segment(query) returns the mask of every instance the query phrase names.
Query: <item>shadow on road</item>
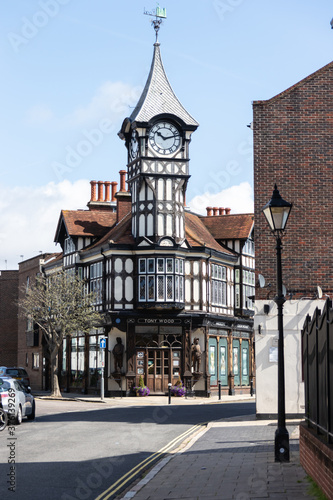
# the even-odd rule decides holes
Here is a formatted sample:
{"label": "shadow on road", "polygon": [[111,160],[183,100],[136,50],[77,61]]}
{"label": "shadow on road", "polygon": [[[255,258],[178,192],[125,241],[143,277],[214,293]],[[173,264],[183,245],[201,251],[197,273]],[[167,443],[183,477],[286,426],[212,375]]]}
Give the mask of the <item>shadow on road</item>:
{"label": "shadow on road", "polygon": [[[71,422],[75,421],[86,422],[116,422],[141,423],[148,418],[153,420],[157,424],[190,424],[194,425],[203,421],[202,416],[202,405],[188,405],[184,406],[170,405],[166,406],[125,407],[117,407],[84,411],[77,411],[40,416],[39,417],[37,412],[36,422],[40,423],[47,422]],[[215,405],[205,405],[204,421],[208,421],[237,416],[253,415],[255,412],[255,403],[239,403]]]}

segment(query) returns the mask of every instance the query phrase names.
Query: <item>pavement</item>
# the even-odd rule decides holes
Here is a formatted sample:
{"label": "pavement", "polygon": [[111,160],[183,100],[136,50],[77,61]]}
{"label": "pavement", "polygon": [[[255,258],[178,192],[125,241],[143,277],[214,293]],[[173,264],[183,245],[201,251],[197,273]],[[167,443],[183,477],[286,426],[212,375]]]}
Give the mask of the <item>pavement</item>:
{"label": "pavement", "polygon": [[138,482],[119,498],[141,500],[171,500],[175,499],[202,500],[218,499],[223,500],[243,500],[268,499],[283,500],[316,499],[308,493],[309,487],[306,474],[299,462],[299,424],[287,421],[287,426],[290,436],[290,463],[274,463],[274,436],[277,422],[271,421],[258,421],[253,418],[248,417],[238,419],[231,419],[210,424],[208,428],[193,438],[186,447],[166,457],[149,472],[145,478]]}
{"label": "pavement", "polygon": [[[290,463],[275,463],[274,458],[274,439],[277,422],[273,420],[256,420],[255,414],[212,422],[207,427],[200,431],[177,449],[169,454],[150,470],[144,478],[133,483],[131,487],[116,499],[155,500],[173,500],[177,499],[196,500],[261,500],[265,499],[286,500],[314,499],[318,498],[309,493],[309,484],[306,473],[300,464],[299,455],[299,421],[290,420],[286,423],[290,438]],[[157,396],[142,398],[106,398],[102,402],[100,397],[71,395],[65,398],[99,403],[112,406],[122,406],[163,405],[168,404],[168,398],[164,396]],[[254,397],[246,395],[222,396],[220,402],[217,397],[205,398],[171,398],[171,404],[216,404],[239,401],[254,401]],[[39,397],[48,398],[41,393]]]}

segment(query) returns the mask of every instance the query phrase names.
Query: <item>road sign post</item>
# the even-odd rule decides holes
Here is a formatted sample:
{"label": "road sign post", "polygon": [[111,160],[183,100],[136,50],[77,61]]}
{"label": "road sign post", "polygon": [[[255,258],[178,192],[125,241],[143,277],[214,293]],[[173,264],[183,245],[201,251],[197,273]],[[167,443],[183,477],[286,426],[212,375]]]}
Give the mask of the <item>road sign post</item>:
{"label": "road sign post", "polygon": [[104,366],[105,354],[106,342],[106,338],[100,338],[100,342],[101,360],[101,400],[104,401]]}

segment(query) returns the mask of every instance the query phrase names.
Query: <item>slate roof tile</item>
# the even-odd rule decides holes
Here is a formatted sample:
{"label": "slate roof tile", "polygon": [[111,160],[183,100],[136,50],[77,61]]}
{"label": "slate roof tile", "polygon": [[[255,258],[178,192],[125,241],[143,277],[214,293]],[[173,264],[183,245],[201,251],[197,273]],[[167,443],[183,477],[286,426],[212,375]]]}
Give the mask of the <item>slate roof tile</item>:
{"label": "slate roof tile", "polygon": [[168,113],[179,117],[188,125],[196,127],[200,124],[186,111],[176,96],[169,82],[162,63],[159,43],[154,43],[154,53],[150,71],[145,87],[137,104],[130,117],[130,121],[147,122],[159,114]]}

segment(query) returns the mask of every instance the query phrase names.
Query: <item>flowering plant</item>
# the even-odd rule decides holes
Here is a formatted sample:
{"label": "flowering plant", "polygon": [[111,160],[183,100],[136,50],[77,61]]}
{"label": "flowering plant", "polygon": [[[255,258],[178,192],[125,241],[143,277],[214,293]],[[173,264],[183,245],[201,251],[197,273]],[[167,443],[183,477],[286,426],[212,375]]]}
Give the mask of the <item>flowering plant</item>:
{"label": "flowering plant", "polygon": [[137,396],[148,396],[150,393],[150,391],[148,387],[144,384],[143,378],[140,374],[139,382],[138,386],[133,386],[133,390],[135,391]]}
{"label": "flowering plant", "polygon": [[171,394],[174,396],[181,397],[185,395],[186,393],[186,389],[183,384],[180,378],[179,378],[174,386],[171,387]]}

